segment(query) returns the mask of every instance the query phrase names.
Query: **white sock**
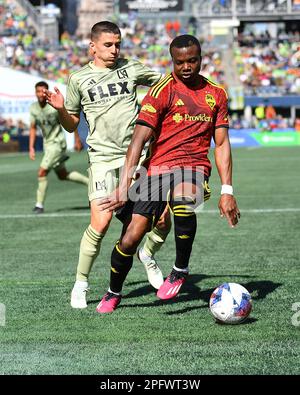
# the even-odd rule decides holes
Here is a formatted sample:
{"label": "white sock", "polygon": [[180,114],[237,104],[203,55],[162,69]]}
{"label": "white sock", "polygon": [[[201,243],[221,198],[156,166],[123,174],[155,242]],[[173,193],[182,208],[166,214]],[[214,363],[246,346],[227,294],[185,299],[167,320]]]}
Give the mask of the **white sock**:
{"label": "white sock", "polygon": [[42,203],[38,203],[38,201],[35,205],[35,207],[41,208],[45,208],[44,207]]}
{"label": "white sock", "polygon": [[149,263],[152,259],[152,256],[147,255],[143,248],[142,247],[139,251],[139,256],[141,260],[145,263]]}
{"label": "white sock", "polygon": [[185,269],[178,268],[174,265],[173,267],[176,271],[181,272],[188,273],[189,271],[188,267],[184,268]]}
{"label": "white sock", "polygon": [[77,280],[76,279],[74,286],[76,288],[84,289],[88,288],[88,283],[87,281]]}
{"label": "white sock", "polygon": [[119,296],[122,294],[111,291],[110,287],[108,290],[108,292],[109,292]]}

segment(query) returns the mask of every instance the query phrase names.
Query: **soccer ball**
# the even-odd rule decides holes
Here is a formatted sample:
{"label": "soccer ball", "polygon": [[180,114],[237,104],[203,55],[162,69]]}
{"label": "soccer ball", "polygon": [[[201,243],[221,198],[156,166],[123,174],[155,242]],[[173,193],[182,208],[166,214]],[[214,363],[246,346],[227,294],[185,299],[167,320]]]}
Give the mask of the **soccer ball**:
{"label": "soccer ball", "polygon": [[244,287],[239,284],[235,283],[224,283],[216,288],[213,292],[210,298],[209,304],[210,310],[212,314],[218,322],[228,324],[236,324],[240,323],[246,319],[249,315],[251,311],[252,307],[252,302],[250,293]]}

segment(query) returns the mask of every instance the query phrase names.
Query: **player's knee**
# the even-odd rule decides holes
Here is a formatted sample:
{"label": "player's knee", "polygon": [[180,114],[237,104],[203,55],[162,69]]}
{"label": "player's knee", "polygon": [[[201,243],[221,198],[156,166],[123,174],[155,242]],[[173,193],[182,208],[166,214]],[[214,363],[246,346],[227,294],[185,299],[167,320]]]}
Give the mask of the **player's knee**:
{"label": "player's knee", "polygon": [[131,222],[127,228],[127,229],[120,242],[120,246],[125,253],[129,254],[133,254],[136,252],[137,248],[143,237],[146,232],[146,230],[144,231],[138,226],[132,222]]}
{"label": "player's knee", "polygon": [[171,220],[169,212],[170,211],[166,211],[160,218],[156,225],[156,229],[157,227],[161,232],[165,233],[169,233],[169,232],[171,228]]}
{"label": "player's knee", "polygon": [[124,253],[134,255],[140,242],[141,241],[139,237],[138,238],[136,234],[129,233],[127,231],[126,233],[122,238],[122,239],[119,243],[120,248],[121,248]]}
{"label": "player's knee", "polygon": [[59,180],[63,181],[68,180],[69,173],[64,166],[62,166],[60,167],[55,169],[55,172]]}
{"label": "player's knee", "polygon": [[170,206],[173,213],[174,217],[186,217],[195,216],[195,201],[192,197],[188,196],[178,196],[174,198],[173,198],[171,202],[170,201]]}
{"label": "player's knee", "polygon": [[137,214],[133,214],[131,221],[128,225],[124,225],[126,230],[125,231],[120,242],[120,246],[125,253],[129,254],[133,254],[136,252],[137,248],[144,236],[151,228],[151,219],[141,215]]}
{"label": "player's knee", "polygon": [[48,170],[43,168],[40,168],[38,172],[38,177],[46,177],[48,173]]}
{"label": "player's knee", "polygon": [[91,225],[94,230],[99,233],[104,234],[106,233],[110,225],[111,221],[112,218],[110,218],[107,216],[103,217],[105,218],[98,218],[92,217],[91,221]]}
{"label": "player's knee", "polygon": [[195,234],[197,225],[196,216],[194,209],[194,201],[192,197],[187,196],[183,196],[178,199],[174,200],[171,207],[174,215],[174,221],[175,233],[176,237],[183,239],[193,238]]}
{"label": "player's knee", "polygon": [[105,234],[109,227],[113,216],[112,212],[101,211],[101,207],[99,204],[101,200],[102,199],[95,199],[90,202],[91,214],[91,226],[98,232],[102,234]]}
{"label": "player's knee", "polygon": [[62,172],[58,172],[56,173],[59,180],[63,181],[67,180],[68,173]]}

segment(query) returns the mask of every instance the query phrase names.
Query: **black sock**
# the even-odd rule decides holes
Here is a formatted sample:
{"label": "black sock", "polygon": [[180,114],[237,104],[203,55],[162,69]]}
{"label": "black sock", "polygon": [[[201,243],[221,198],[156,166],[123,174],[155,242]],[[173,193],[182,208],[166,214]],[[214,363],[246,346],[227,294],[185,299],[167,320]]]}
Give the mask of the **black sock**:
{"label": "black sock", "polygon": [[174,217],[175,242],[176,244],[176,257],[175,266],[180,269],[184,269],[188,267],[190,256],[192,249],[193,242],[196,234],[197,224],[196,215],[194,214],[187,216],[179,216],[175,214]]}
{"label": "black sock", "polygon": [[110,291],[117,293],[121,293],[122,287],[127,275],[131,268],[133,263],[133,256],[125,254],[121,251],[117,244],[114,248],[111,255],[111,264],[110,287]]}

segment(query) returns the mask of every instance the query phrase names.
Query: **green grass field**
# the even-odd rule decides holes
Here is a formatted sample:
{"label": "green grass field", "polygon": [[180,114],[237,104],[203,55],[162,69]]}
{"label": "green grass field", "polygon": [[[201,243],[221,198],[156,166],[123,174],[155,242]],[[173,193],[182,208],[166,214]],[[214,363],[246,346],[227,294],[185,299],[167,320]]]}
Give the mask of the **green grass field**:
{"label": "green grass field", "polygon": [[[25,155],[0,155],[0,221],[1,225],[0,252],[0,306],[6,308],[5,323],[3,316],[0,328],[0,374],[195,374],[199,375],[214,374],[299,374],[300,297],[299,289],[300,247],[299,239],[300,225],[300,148],[283,148],[234,149],[234,186],[242,217],[236,230],[229,228],[225,219],[220,219],[217,210],[220,185],[215,167],[210,184],[214,192],[203,213],[198,213],[198,230],[190,265],[191,273],[179,296],[173,301],[165,303],[157,299],[154,290],[148,283],[142,265],[136,260],[125,284],[123,302],[114,314],[102,316],[94,312],[99,300],[108,287],[111,251],[120,231],[120,224],[115,219],[103,243],[103,247],[91,273],[88,308],[82,311],[74,310],[69,305],[70,292],[74,281],[80,240],[89,220],[87,193],[82,185],[58,182],[54,174],[50,175],[45,215],[34,216],[31,211],[35,202],[36,178],[40,155],[34,163]],[[246,323],[235,326],[219,325],[215,323],[208,309],[209,296],[215,287],[226,281],[242,283],[253,295],[253,310]],[[174,242],[172,232],[157,257],[165,276],[169,273],[174,260]],[[73,153],[66,167],[84,172],[87,166],[86,153]],[[291,310],[298,301],[298,312]]]}

